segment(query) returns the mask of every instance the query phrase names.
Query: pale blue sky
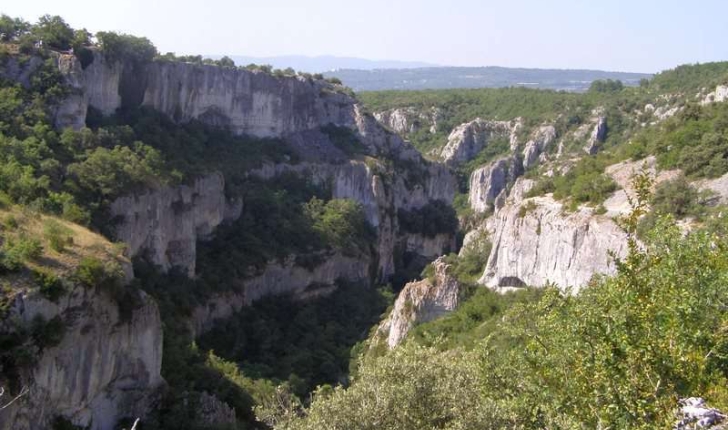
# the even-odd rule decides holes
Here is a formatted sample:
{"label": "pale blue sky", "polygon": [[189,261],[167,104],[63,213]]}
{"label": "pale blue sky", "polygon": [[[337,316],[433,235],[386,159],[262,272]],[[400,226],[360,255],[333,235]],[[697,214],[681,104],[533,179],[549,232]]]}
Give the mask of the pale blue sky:
{"label": "pale blue sky", "polygon": [[6,0],[0,7],[0,12],[34,21],[44,13],[62,15],[73,27],[87,27],[90,31],[113,30],[149,37],[162,52],[171,51],[181,54],[235,54],[255,56],[298,55],[331,55],[394,60],[422,61],[444,65],[561,68],[588,68],[625,71],[652,72],[686,63],[728,60],[728,0],[432,0],[364,0],[354,1],[310,0]]}

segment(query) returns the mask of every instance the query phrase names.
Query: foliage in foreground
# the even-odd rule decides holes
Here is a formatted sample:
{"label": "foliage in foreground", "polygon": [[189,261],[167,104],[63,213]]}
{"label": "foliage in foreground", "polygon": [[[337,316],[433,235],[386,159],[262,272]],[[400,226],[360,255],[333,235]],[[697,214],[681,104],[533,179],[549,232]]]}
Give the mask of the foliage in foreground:
{"label": "foliage in foreground", "polygon": [[277,427],[286,429],[469,428],[667,428],[673,419],[673,411],[678,397],[701,395],[718,407],[728,405],[728,320],[723,308],[728,299],[728,238],[714,230],[705,230],[683,237],[675,226],[661,221],[651,235],[643,251],[634,244],[628,257],[619,263],[617,276],[595,280],[577,295],[569,295],[550,287],[536,303],[518,304],[506,313],[497,329],[489,337],[477,342],[472,353],[462,348],[445,349],[422,347],[411,341],[388,355],[363,363],[358,378],[350,388],[319,394],[303,419],[284,419]]}

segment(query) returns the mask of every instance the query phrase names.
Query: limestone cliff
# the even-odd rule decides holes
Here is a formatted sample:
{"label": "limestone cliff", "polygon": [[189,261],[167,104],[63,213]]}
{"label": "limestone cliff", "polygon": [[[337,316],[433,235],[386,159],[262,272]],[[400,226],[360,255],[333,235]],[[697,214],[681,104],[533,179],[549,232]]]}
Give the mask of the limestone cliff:
{"label": "limestone cliff", "polygon": [[425,279],[420,281],[408,283],[400,293],[389,316],[378,327],[374,342],[385,340],[387,345],[390,349],[395,347],[403,341],[408,333],[415,325],[431,321],[457,308],[459,302],[460,286],[457,280],[447,272],[451,266],[445,262],[443,257],[433,262],[434,274],[432,279]]}
{"label": "limestone cliff", "polygon": [[283,262],[271,261],[259,275],[250,278],[237,281],[238,286],[235,290],[213,296],[205,304],[194,309],[191,319],[191,330],[195,338],[214,327],[215,320],[228,318],[245,306],[267,296],[285,294],[290,294],[299,299],[304,299],[331,292],[338,280],[359,281],[367,282],[370,275],[369,270],[370,260],[350,257],[337,253],[332,255],[321,255],[323,263],[313,268],[306,268],[296,264],[296,258],[292,257]]}
{"label": "limestone cliff", "polygon": [[551,281],[563,288],[571,286],[576,288],[584,286],[594,274],[611,274],[616,269],[608,252],[612,251],[618,256],[626,255],[626,236],[622,229],[606,216],[595,215],[591,208],[582,208],[573,213],[565,213],[563,204],[548,196],[525,199],[518,204],[508,204],[488,220],[486,227],[493,244],[493,249],[488,260],[485,271],[479,282],[492,288],[503,289],[526,286],[542,286]]}
{"label": "limestone cliff", "polygon": [[75,286],[56,303],[47,300],[36,291],[28,291],[16,296],[11,308],[9,319],[28,325],[40,314],[47,320],[59,316],[65,325],[65,333],[59,345],[42,350],[33,368],[23,372],[22,378],[28,389],[28,395],[0,413],[0,429],[37,430],[50,428],[50,423],[58,416],[65,417],[75,424],[91,430],[113,430],[119,418],[143,416],[148,410],[155,392],[164,382],[160,374],[162,355],[162,326],[157,306],[151,298],[140,291],[139,303],[130,316],[120,314],[119,305],[107,294],[98,290]]}
{"label": "limestone cliff", "polygon": [[511,121],[489,121],[478,118],[470,122],[460,125],[453,130],[448,138],[448,143],[442,150],[441,157],[448,165],[457,165],[463,163],[472,159],[486,146],[493,140],[497,138],[504,138],[508,139],[512,149],[516,148],[518,141],[517,132],[522,126],[519,119]]}
{"label": "limestone cliff", "polygon": [[141,67],[110,60],[95,50],[93,62],[84,70],[73,55],[58,54],[58,67],[75,94],[62,104],[63,115],[57,118],[57,124],[61,127],[69,126],[77,128],[84,124],[87,107],[92,106],[107,116],[120,107],[149,106],[182,123],[193,119],[215,126],[225,126],[234,133],[266,137],[296,133],[330,123],[345,125],[352,125],[353,99],[325,81],[307,79],[302,77],[276,77],[263,72],[175,62],[152,62]]}
{"label": "limestone cliff", "polygon": [[213,229],[226,220],[236,219],[242,211],[242,199],[228,200],[224,193],[224,177],[217,172],[195,180],[193,184],[173,187],[164,187],[116,199],[111,206],[111,214],[115,221],[114,227],[116,238],[128,245],[130,255],[135,256],[145,252],[150,261],[166,270],[175,266],[181,268],[191,276],[195,274],[196,244],[198,239],[203,239],[212,233]]}
{"label": "limestone cliff", "polygon": [[426,128],[432,134],[437,133],[439,129],[439,124],[442,119],[442,113],[439,109],[434,107],[428,110],[422,111],[412,107],[398,108],[373,113],[374,117],[382,124],[392,130],[402,135],[413,133]]}

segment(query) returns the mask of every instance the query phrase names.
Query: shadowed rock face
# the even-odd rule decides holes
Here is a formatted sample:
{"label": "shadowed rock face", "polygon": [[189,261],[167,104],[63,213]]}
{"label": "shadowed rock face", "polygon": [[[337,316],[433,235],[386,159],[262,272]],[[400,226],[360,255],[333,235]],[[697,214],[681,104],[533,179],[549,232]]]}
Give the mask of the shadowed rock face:
{"label": "shadowed rock face", "polygon": [[120,315],[118,304],[106,294],[95,289],[75,287],[57,303],[49,302],[37,292],[18,295],[11,309],[11,317],[29,324],[39,314],[47,320],[60,316],[66,325],[64,338],[57,346],[43,350],[36,364],[26,377],[30,382],[28,395],[0,413],[0,429],[33,430],[50,428],[50,422],[59,415],[67,417],[75,424],[95,430],[109,430],[114,428],[118,419],[129,416],[144,416],[148,411],[154,393],[164,382],[160,374],[162,357],[162,329],[160,316],[155,301],[141,292],[140,305],[128,316]]}

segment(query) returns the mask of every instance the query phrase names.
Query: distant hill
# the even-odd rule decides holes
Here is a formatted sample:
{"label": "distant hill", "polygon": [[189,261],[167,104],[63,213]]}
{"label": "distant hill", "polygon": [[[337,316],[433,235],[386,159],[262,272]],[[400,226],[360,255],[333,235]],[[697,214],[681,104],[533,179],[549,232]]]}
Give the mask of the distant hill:
{"label": "distant hill", "polygon": [[638,85],[641,78],[651,78],[651,74],[600,71],[595,70],[537,69],[494,67],[423,67],[425,68],[360,70],[348,69],[337,70],[324,73],[325,77],[338,77],[346,85],[357,91],[404,90],[504,87],[519,86],[534,88],[573,91],[577,92],[586,91],[593,80],[604,79],[620,80],[626,85]]}
{"label": "distant hill", "polygon": [[[416,62],[385,60],[374,60],[351,57],[323,56],[303,56],[295,55],[287,56],[259,57],[235,55],[228,55],[237,65],[242,66],[250,64],[269,64],[275,68],[284,69],[290,67],[298,71],[312,73],[319,73],[342,69],[351,69],[364,71],[378,69],[402,69],[432,67],[436,66],[435,64],[423,62]],[[223,55],[209,55],[208,57],[215,59],[220,59]]]}

